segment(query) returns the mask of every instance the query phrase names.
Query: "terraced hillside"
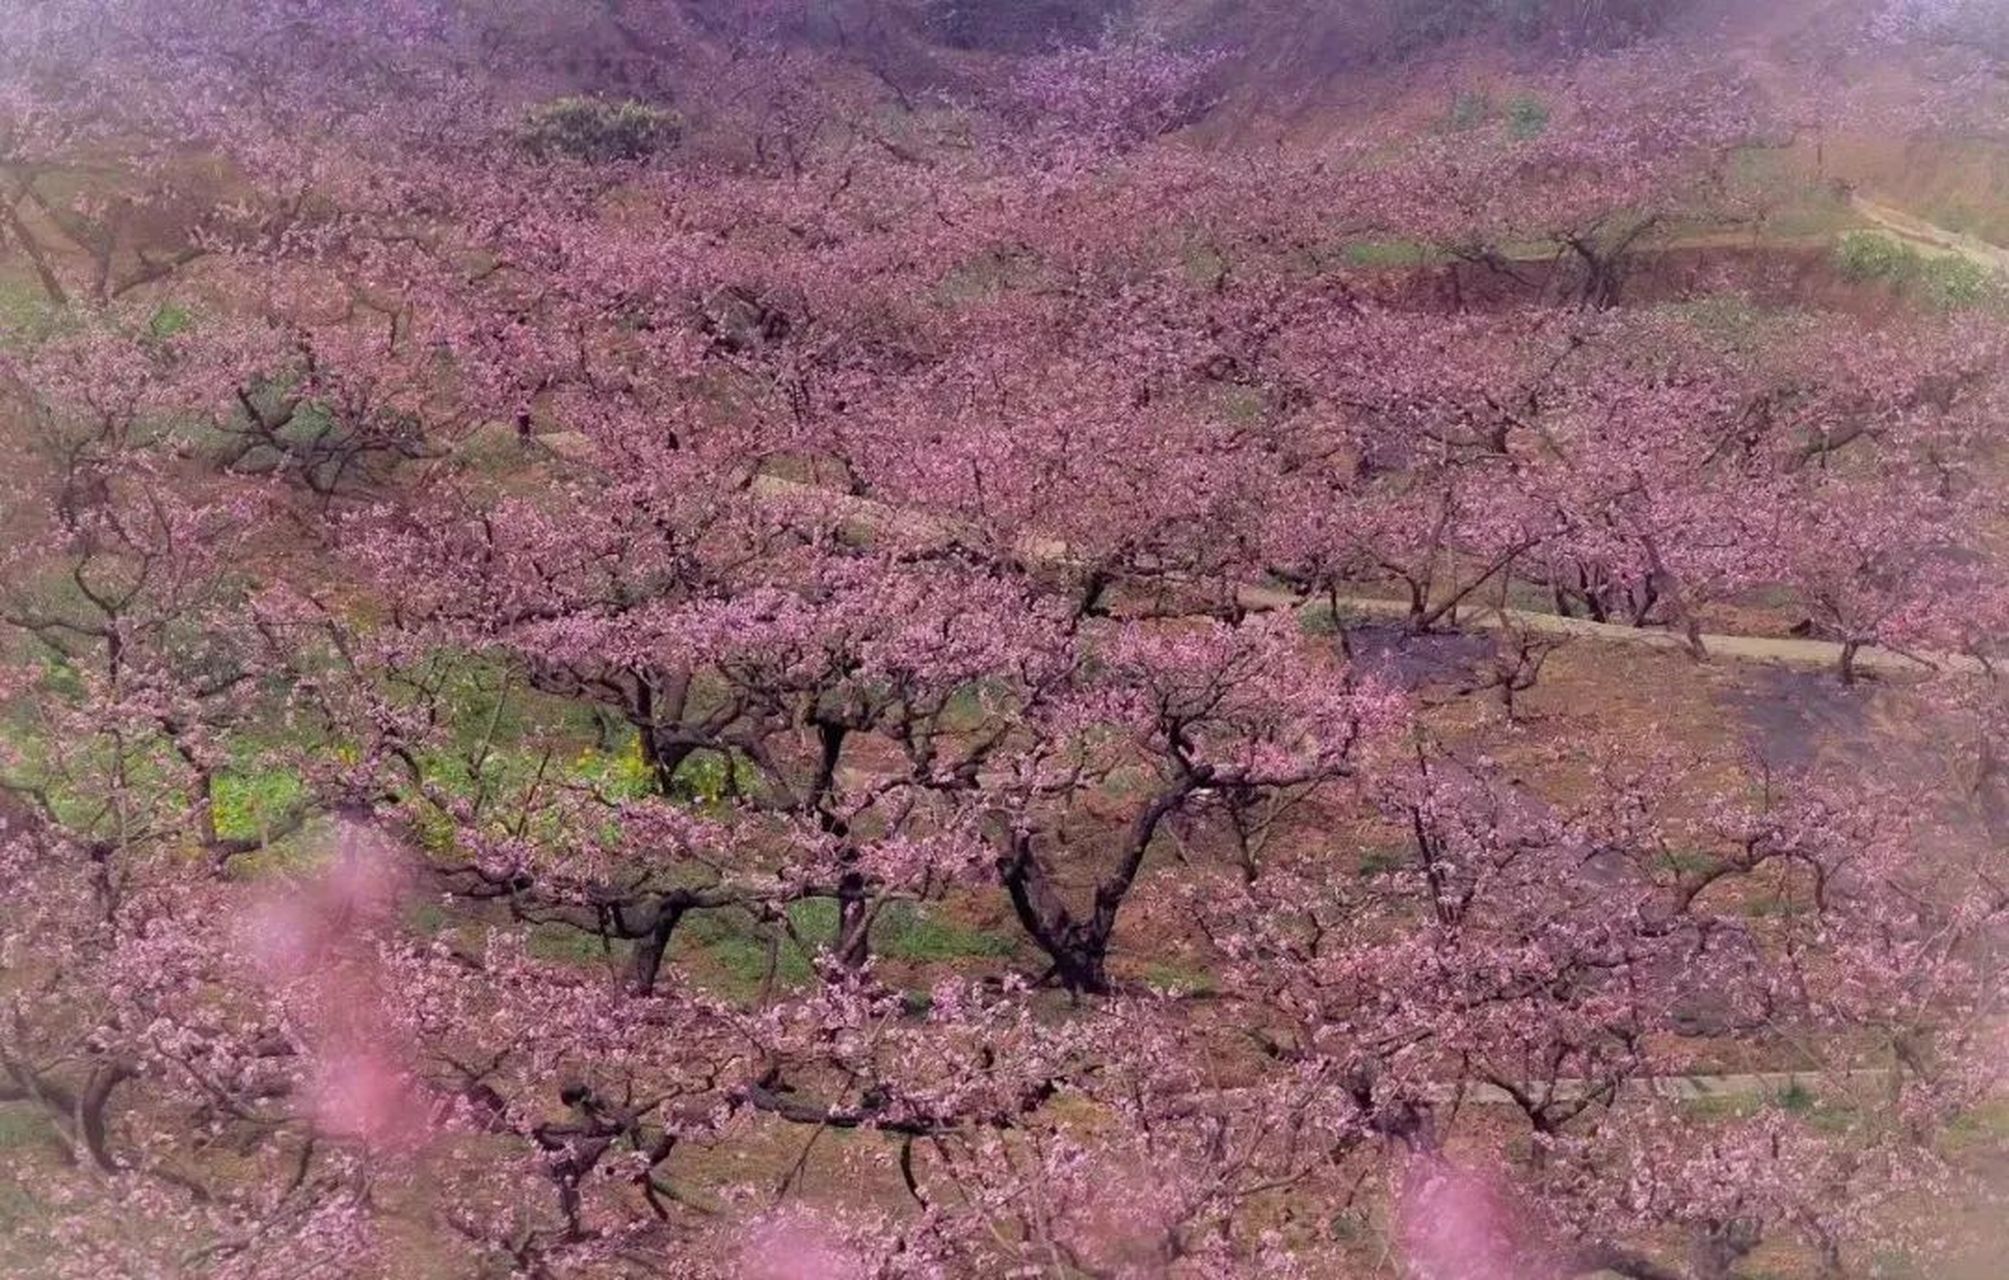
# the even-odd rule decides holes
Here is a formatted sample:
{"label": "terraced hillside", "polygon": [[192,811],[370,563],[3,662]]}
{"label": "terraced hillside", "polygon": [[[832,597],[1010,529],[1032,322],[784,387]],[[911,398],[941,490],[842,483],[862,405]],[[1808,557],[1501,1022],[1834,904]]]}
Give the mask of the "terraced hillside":
{"label": "terraced hillside", "polygon": [[1694,1280],[1995,1275],[2003,1195],[2009,550],[2009,45],[1976,0],[1299,3],[606,0],[586,5],[397,0],[23,0],[0,17],[0,672],[0,1273],[30,1277],[1355,1277]]}

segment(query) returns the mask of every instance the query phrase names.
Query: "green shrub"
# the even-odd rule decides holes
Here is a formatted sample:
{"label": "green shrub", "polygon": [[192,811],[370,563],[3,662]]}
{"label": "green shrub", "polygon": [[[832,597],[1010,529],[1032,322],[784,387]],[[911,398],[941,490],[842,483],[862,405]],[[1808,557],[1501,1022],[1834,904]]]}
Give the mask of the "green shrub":
{"label": "green shrub", "polygon": [[1842,237],[1835,249],[1835,264],[1838,271],[1849,280],[1863,282],[1879,280],[1902,281],[1916,273],[1920,265],[1920,256],[1914,248],[1891,237],[1875,232],[1853,232]]}
{"label": "green shrub", "polygon": [[732,771],[728,760],[716,752],[703,751],[686,758],[678,767],[671,780],[671,799],[700,807],[717,805],[725,799],[732,777]]}
{"label": "green shrub", "polygon": [[656,782],[654,771],[643,759],[638,748],[631,744],[630,749],[614,752],[590,750],[581,753],[569,771],[572,780],[587,786],[610,802],[619,803],[643,799],[655,794]]}
{"label": "green shrub", "polygon": [[681,138],[682,120],[676,112],[632,100],[612,101],[580,96],[567,96],[541,105],[528,112],[522,134],[526,147],[539,156],[562,156],[590,163],[639,159],[674,145]]}
{"label": "green shrub", "polygon": [[193,323],[193,314],[188,307],[176,302],[166,302],[159,306],[148,321],[148,336],[158,339],[169,339],[186,330]]}
{"label": "green shrub", "polygon": [[1847,279],[1858,282],[1881,281],[1904,287],[1908,294],[1936,310],[1954,310],[1981,305],[1999,292],[1999,280],[1982,265],[1957,255],[1923,256],[1917,249],[1894,238],[1874,232],[1856,232],[1845,236],[1836,244],[1835,263],[1838,271]]}
{"label": "green shrub", "polygon": [[1997,285],[1994,276],[1978,263],[1958,256],[1944,256],[1926,260],[1917,271],[1917,282],[1921,297],[1930,306],[1944,311],[1976,306],[1986,301]]}
{"label": "green shrub", "polygon": [[1509,101],[1505,109],[1505,116],[1509,133],[1515,138],[1524,140],[1536,137],[1545,131],[1550,121],[1550,110],[1546,104],[1531,95],[1519,95]]}

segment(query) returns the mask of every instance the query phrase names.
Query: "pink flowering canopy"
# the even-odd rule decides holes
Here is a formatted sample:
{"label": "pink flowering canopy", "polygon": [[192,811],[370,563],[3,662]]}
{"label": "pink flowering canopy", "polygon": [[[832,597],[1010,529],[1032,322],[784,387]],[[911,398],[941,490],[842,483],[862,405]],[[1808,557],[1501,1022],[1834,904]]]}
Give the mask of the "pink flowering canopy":
{"label": "pink flowering canopy", "polygon": [[[1290,5],[1251,5],[1246,37],[1148,5],[1099,7],[1003,54],[937,3],[458,4],[445,0],[19,0],[0,20],[0,878],[0,1272],[26,1276],[1329,1277],[1725,1279],[1937,1265],[1986,1198],[2003,1054],[2004,460],[2009,361],[1998,286],[1929,266],[1868,286],[1781,236],[1749,171],[1859,117],[1817,66],[1705,57],[1675,40],[1684,5],[1526,6],[1524,94],[1460,96],[1446,119],[1393,109],[1335,138],[1277,117]],[[1836,37],[1829,59],[1911,58],[1999,79],[2003,49],[1980,5],[1897,3]],[[1489,6],[1444,4],[1440,31],[1361,5],[1386,61],[1486,23]],[[1961,124],[1931,77],[1895,112],[1921,138]],[[1408,67],[1464,68],[1455,43]]]}

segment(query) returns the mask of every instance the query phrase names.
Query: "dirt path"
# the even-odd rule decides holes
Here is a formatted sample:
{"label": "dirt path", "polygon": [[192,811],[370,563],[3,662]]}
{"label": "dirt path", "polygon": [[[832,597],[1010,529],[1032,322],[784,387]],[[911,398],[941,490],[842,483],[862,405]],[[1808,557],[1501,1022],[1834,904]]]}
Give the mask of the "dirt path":
{"label": "dirt path", "polygon": [[2009,250],[1968,234],[1941,227],[1880,200],[1857,193],[1849,201],[1857,213],[1883,229],[1913,245],[1929,256],[1958,256],[1995,272],[2009,274]]}
{"label": "dirt path", "polygon": [[[1811,21],[1824,27],[1831,19],[1826,13],[1812,18],[1804,8],[1777,2],[1770,5],[1744,5],[1738,17],[1743,20],[1741,36],[1731,57],[1747,71],[1757,83],[1792,100],[1804,71],[1788,66],[1786,49]],[[1942,227],[1876,196],[1855,192],[1848,198],[1853,211],[1871,224],[1907,242],[1929,256],[1957,256],[1995,272],[2009,274],[2009,249],[1971,235]]]}
{"label": "dirt path", "polygon": [[[1474,607],[1454,611],[1445,621],[1456,627],[1469,630],[1515,629],[1605,643],[1687,652],[1686,637],[1664,630],[1608,624],[1538,612]],[[1842,646],[1824,641],[1705,633],[1701,637],[1705,651],[1712,658],[1804,669],[1838,668]],[[1888,675],[1919,675],[1934,671],[1980,671],[1980,663],[1966,655],[1907,654],[1874,646],[1858,650],[1855,666],[1862,671]],[[1337,602],[1343,611],[1374,618],[1401,621],[1409,616],[1406,602],[1363,596],[1340,596]],[[1236,592],[1245,608],[1269,611],[1299,608],[1305,603],[1300,597],[1273,589],[1249,586]]]}
{"label": "dirt path", "polygon": [[[1715,1100],[1782,1099],[1798,1093],[1807,1101],[1830,1105],[1875,1095],[1887,1097],[1896,1080],[1889,1068],[1852,1069],[1648,1076],[1629,1079],[1618,1087],[1614,1103],[1650,1098],[1676,1102],[1703,1103]],[[1509,1089],[1485,1082],[1469,1081],[1425,1086],[1426,1099],[1435,1105],[1517,1106]],[[1569,1103],[1603,1094],[1604,1082],[1586,1079],[1564,1078],[1553,1081],[1524,1082],[1526,1093],[1553,1103]],[[1199,1107],[1232,1103],[1247,1093],[1240,1087],[1203,1090],[1191,1096],[1191,1103]]]}
{"label": "dirt path", "polygon": [[[2009,274],[2009,250],[1974,236],[1942,227],[1879,199],[1857,193],[1849,197],[1850,208],[1869,225],[1898,238],[1927,257],[1961,257],[1994,272]],[[1819,250],[1835,244],[1850,231],[1777,236],[1755,226],[1685,234],[1640,244],[1632,252],[1644,256],[1703,250]],[[1548,263],[1566,255],[1556,246],[1517,245],[1500,252],[1500,258],[1510,262]]]}
{"label": "dirt path", "polygon": [[[1474,606],[1453,611],[1445,620],[1455,627],[1486,630],[1517,629],[1614,645],[1687,651],[1686,637],[1667,631],[1606,624],[1545,613]],[[1843,650],[1839,644],[1815,640],[1705,634],[1700,639],[1711,658],[1806,669],[1838,668]],[[945,523],[895,509],[872,500],[846,496],[775,477],[761,476],[753,482],[758,491],[781,497],[813,496],[831,503],[870,527],[901,527],[907,534],[946,535]],[[1934,670],[1979,671],[1980,663],[1964,655],[1910,654],[1867,646],[1856,653],[1857,669],[1883,675],[1920,675]],[[1238,602],[1252,611],[1293,611],[1318,602],[1275,588],[1252,585],[1237,589]],[[1358,595],[1338,597],[1339,608],[1353,615],[1400,621],[1409,617],[1406,602]],[[1059,564],[1071,558],[1067,545],[1054,539],[1027,539],[1018,550],[1029,561]]]}
{"label": "dirt path", "polygon": [[[1634,246],[1629,252],[1643,258],[1676,253],[1706,250],[1821,250],[1833,245],[1838,238],[1837,234],[1820,233],[1780,235],[1767,232],[1758,224],[1747,227],[1732,227],[1720,230],[1683,234],[1664,239],[1648,239]],[[1568,251],[1556,245],[1514,245],[1499,251],[1497,255],[1504,262],[1550,264],[1568,257]]]}
{"label": "dirt path", "polygon": [[[1776,1098],[1798,1089],[1819,1088],[1831,1090],[1889,1090],[1893,1077],[1889,1069],[1850,1069],[1837,1071],[1769,1072],[1643,1077],[1628,1082],[1619,1089],[1619,1097],[1644,1095],[1671,1101],[1696,1102],[1720,1099]],[[1462,1101],[1482,1105],[1513,1105],[1513,1097],[1505,1088],[1480,1082],[1463,1087]],[[1564,1078],[1553,1083],[1553,1101],[1572,1102],[1600,1091],[1600,1082]],[[1461,1100],[1457,1088],[1444,1087],[1437,1101]],[[1544,1085],[1535,1085],[1530,1092],[1541,1093]]]}

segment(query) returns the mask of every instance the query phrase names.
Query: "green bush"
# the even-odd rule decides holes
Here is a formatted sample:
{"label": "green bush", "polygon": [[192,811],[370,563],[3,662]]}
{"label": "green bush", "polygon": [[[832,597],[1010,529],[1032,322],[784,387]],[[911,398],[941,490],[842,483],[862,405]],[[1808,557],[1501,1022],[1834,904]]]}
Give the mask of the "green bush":
{"label": "green bush", "polygon": [[1847,279],[1858,282],[1880,281],[1904,287],[1909,295],[1937,310],[1954,310],[1982,305],[1999,292],[1999,280],[1982,265],[1957,255],[1925,257],[1913,247],[1894,238],[1874,232],[1855,232],[1841,238],[1835,250],[1835,267]]}
{"label": "green bush", "polygon": [[681,138],[682,120],[676,112],[632,100],[614,101],[570,95],[541,105],[528,112],[522,133],[526,147],[539,156],[561,156],[588,162],[602,162],[639,159],[674,145]]}
{"label": "green bush", "polygon": [[1875,232],[1853,232],[1842,237],[1835,249],[1835,266],[1846,279],[1859,282],[1878,280],[1902,281],[1917,273],[1921,258],[1915,249],[1891,237]]}
{"label": "green bush", "polygon": [[1813,1110],[1817,1101],[1812,1091],[1796,1079],[1790,1081],[1784,1089],[1779,1092],[1774,1101],[1779,1108],[1788,1112],[1803,1113]]}
{"label": "green bush", "polygon": [[1926,260],[1919,269],[1917,278],[1920,295],[1928,305],[1940,310],[1950,310],[1976,306],[1986,301],[1996,286],[1995,278],[1978,263],[1956,256],[1945,256]]}
{"label": "green bush", "polygon": [[1525,140],[1538,136],[1546,130],[1550,120],[1550,111],[1547,105],[1534,96],[1523,94],[1511,99],[1504,110],[1509,133],[1515,138]]}
{"label": "green bush", "polygon": [[185,305],[170,301],[159,306],[148,321],[148,336],[162,340],[171,338],[187,330],[193,322],[193,313]]}
{"label": "green bush", "polygon": [[609,752],[595,749],[582,752],[569,770],[572,780],[587,786],[610,802],[617,803],[639,800],[654,795],[656,788],[655,773],[643,759],[638,748],[631,745],[628,750]]}

